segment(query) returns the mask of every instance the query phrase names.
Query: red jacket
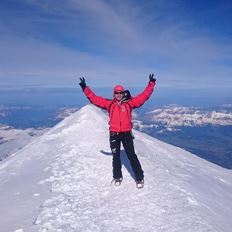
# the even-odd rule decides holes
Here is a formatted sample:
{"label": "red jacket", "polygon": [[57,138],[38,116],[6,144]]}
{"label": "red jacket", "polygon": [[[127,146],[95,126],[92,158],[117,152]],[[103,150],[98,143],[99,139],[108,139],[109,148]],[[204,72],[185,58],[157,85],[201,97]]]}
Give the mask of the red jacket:
{"label": "red jacket", "polygon": [[115,98],[112,100],[107,99],[99,96],[96,96],[92,90],[87,86],[84,90],[85,95],[87,96],[91,103],[108,111],[110,120],[109,121],[109,126],[110,124],[109,130],[113,132],[121,132],[130,131],[132,128],[132,124],[131,120],[132,118],[131,113],[132,109],[140,107],[147,100],[148,100],[152,93],[154,88],[155,84],[154,82],[150,81],[144,91],[138,95],[125,102],[118,102]]}

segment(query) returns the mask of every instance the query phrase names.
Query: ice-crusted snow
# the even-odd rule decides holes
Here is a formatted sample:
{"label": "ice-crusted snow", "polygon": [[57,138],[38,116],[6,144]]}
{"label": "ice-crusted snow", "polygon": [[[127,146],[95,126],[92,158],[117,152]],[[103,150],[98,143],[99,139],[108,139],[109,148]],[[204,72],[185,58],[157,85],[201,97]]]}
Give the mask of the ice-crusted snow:
{"label": "ice-crusted snow", "polygon": [[197,157],[177,147],[167,144],[138,131],[134,131],[136,152],[142,164],[145,174],[145,187],[140,190],[136,189],[131,169],[125,154],[122,149],[122,158],[124,179],[120,187],[110,186],[112,175],[112,159],[109,146],[107,115],[97,108],[91,105],[87,105],[61,122],[49,131],[16,153],[10,158],[2,162],[0,166],[0,210],[5,213],[1,215],[0,222],[1,232],[20,231],[37,231],[41,232],[48,231],[60,232],[98,231],[127,231],[188,232],[192,231],[205,232],[230,232],[232,227],[231,217],[232,213],[232,174],[230,170],[224,169]]}

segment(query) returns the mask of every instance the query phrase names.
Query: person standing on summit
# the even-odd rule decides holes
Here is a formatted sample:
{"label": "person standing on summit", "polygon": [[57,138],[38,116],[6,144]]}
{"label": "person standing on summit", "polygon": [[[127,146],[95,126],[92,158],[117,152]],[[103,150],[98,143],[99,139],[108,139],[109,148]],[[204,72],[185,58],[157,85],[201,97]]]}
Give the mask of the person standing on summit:
{"label": "person standing on summit", "polygon": [[100,96],[96,96],[94,92],[86,84],[84,77],[80,78],[80,85],[84,93],[87,97],[91,103],[99,107],[108,111],[109,115],[109,123],[110,145],[113,157],[113,178],[112,182],[117,186],[121,184],[123,178],[121,168],[122,168],[120,156],[120,147],[122,142],[124,148],[129,160],[133,171],[135,175],[136,183],[137,188],[142,188],[144,185],[144,173],[140,163],[134,149],[133,136],[131,131],[132,129],[132,119],[131,112],[132,114],[132,109],[137,108],[144,104],[145,101],[148,100],[152,93],[157,80],[154,78],[154,74],[149,74],[149,82],[147,86],[142,93],[139,94],[135,97],[131,97],[130,92],[124,89],[122,85],[116,85],[114,88],[113,98],[112,100],[104,98]]}

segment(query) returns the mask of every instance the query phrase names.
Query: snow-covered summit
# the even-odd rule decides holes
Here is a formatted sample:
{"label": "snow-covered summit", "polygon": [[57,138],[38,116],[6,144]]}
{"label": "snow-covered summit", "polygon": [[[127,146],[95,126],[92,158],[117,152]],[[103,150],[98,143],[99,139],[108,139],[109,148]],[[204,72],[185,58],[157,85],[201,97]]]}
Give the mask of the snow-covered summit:
{"label": "snow-covered summit", "polygon": [[108,115],[92,105],[88,105],[66,118],[49,131],[0,164],[0,210],[5,214],[0,220],[0,227],[2,232],[15,231],[98,231],[147,231],[189,232],[196,231],[200,232],[211,231],[230,232],[232,225],[231,219],[232,211],[232,175],[231,171],[212,164],[181,149],[165,143],[140,132],[134,131],[136,152],[139,157],[145,173],[145,188],[140,190],[136,189],[130,165],[122,149],[122,158],[124,179],[120,187],[110,186],[112,175],[112,159],[109,147],[108,128]]}

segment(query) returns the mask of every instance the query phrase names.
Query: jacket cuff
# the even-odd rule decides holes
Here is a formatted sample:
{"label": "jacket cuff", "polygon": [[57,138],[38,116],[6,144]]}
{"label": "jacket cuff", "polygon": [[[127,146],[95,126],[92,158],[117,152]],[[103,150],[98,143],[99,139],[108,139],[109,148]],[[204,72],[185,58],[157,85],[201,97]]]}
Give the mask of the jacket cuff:
{"label": "jacket cuff", "polygon": [[156,82],[150,81],[149,81],[148,85],[150,85],[155,86],[156,84]]}
{"label": "jacket cuff", "polygon": [[87,85],[83,91],[86,95],[87,94],[90,92],[90,89]]}

